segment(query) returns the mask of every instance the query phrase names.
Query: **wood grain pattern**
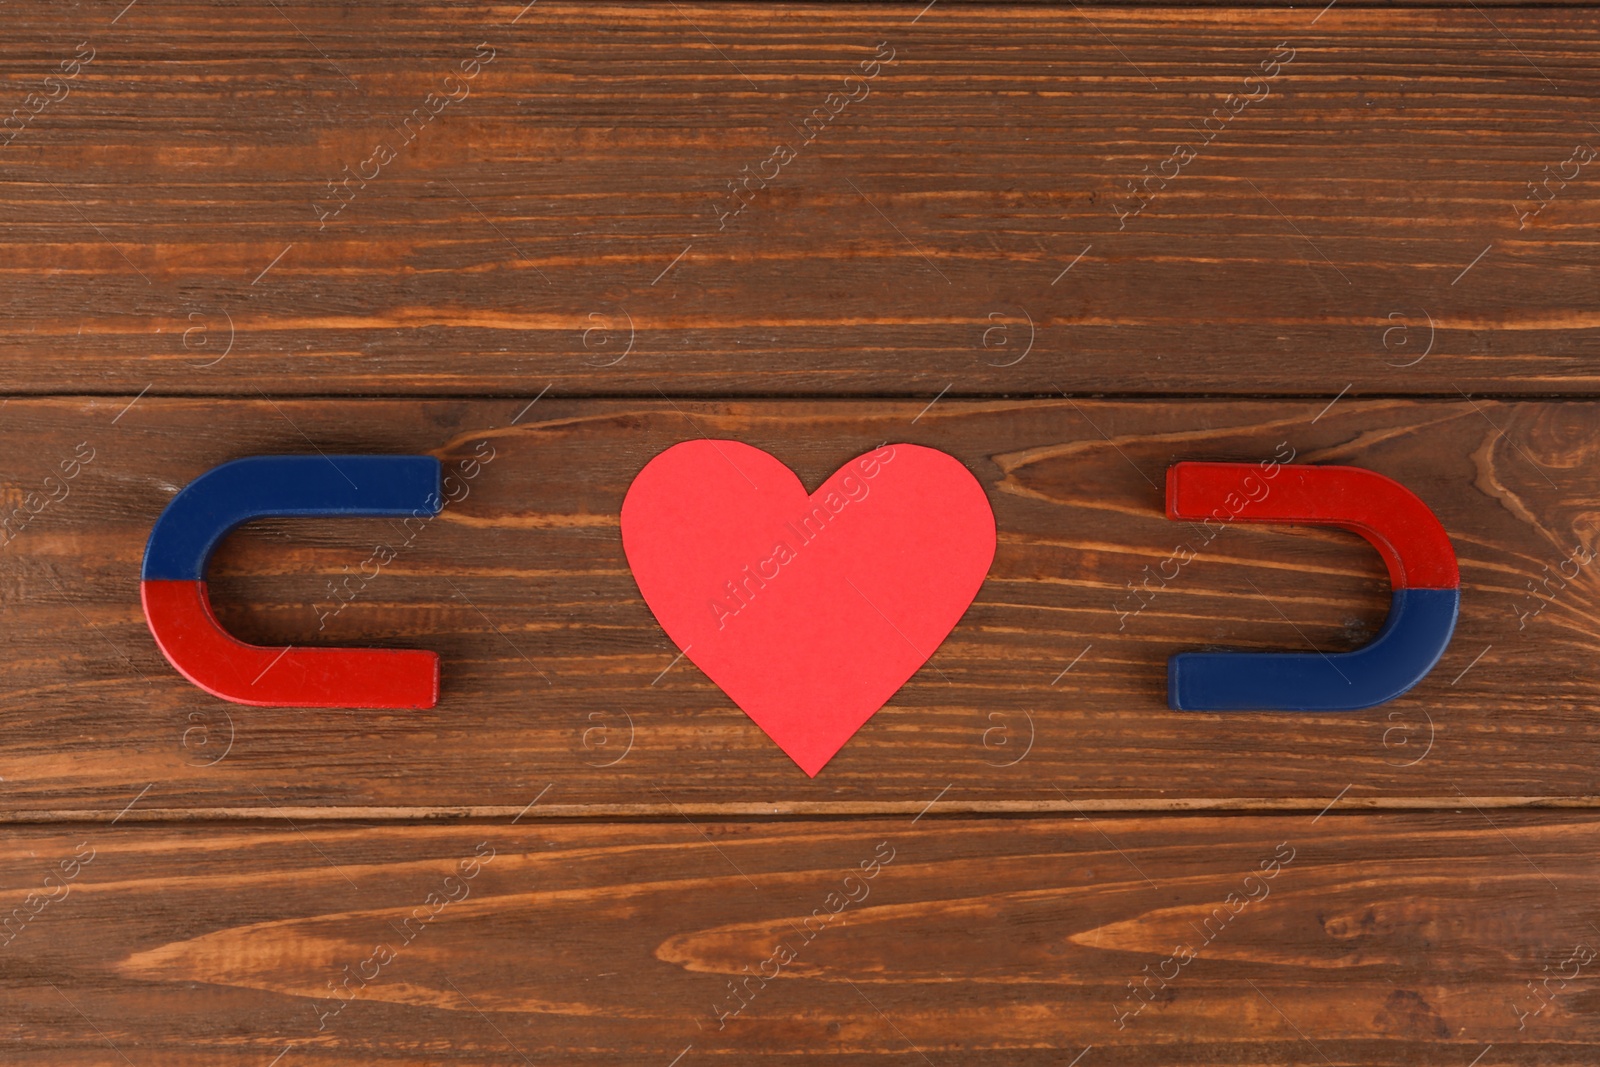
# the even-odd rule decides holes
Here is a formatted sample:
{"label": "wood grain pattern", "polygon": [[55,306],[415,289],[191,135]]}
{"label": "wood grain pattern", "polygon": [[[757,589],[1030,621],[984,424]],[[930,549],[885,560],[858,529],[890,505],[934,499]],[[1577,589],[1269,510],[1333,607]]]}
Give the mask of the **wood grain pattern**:
{"label": "wood grain pattern", "polygon": [[[545,784],[555,783],[544,812],[851,811],[913,808],[932,781],[958,809],[1270,803],[1319,809],[1338,793],[1354,804],[1595,798],[1596,570],[1571,560],[1593,552],[1600,509],[1600,411],[1593,402],[1137,401],[840,402],[406,401],[172,400],[11,400],[0,421],[13,497],[34,489],[82,441],[97,450],[66,500],[48,506],[4,549],[0,652],[9,666],[0,712],[7,817],[104,817],[149,784],[135,817],[259,813],[269,803],[332,816],[349,807],[516,813]],[[949,450],[975,472],[994,505],[1001,544],[987,583],[946,644],[813,782],[670,644],[638,597],[621,549],[616,518],[629,480],[656,451],[700,434],[738,438],[776,454],[813,487],[845,460],[888,440]],[[212,570],[218,613],[242,637],[262,643],[375,644],[436,649],[445,657],[441,706],[426,712],[316,712],[228,707],[191,686],[162,661],[143,622],[136,585],[145,535],[176,487],[229,457],[309,451],[435,452],[455,468],[486,456],[462,501],[413,531],[387,520],[282,521],[252,525],[224,545]],[[1195,646],[1348,649],[1372,637],[1388,606],[1379,556],[1343,532],[1236,526],[1216,534],[1164,519],[1160,487],[1167,464],[1182,458],[1262,460],[1289,449],[1297,462],[1350,462],[1399,478],[1439,513],[1463,561],[1463,620],[1441,666],[1407,697],[1368,712],[1332,715],[1171,713],[1165,707],[1165,657]],[[1171,581],[1149,580],[1185,544],[1198,554]],[[369,564],[380,543],[397,553],[387,568]]]}
{"label": "wood grain pattern", "polygon": [[226,1065],[292,1064],[558,1064],[847,1063],[1065,1064],[1089,1045],[1088,1064],[1417,1065],[1588,1065],[1600,1054],[1592,890],[1600,827],[1593,817],[1464,811],[1431,815],[983,820],[930,817],[826,822],[460,825],[13,829],[0,834],[0,903],[18,908],[63,857],[94,856],[0,952],[0,1044],[8,1063]]}
{"label": "wood grain pattern", "polygon": [[[1593,0],[1189,3],[400,3],[393,0],[8,3],[0,50],[0,695],[0,1061],[25,1067],[489,1067],[821,1063],[861,1067],[1291,1067],[1588,1067],[1600,1058],[1597,774],[1600,578],[1600,411],[1595,313],[1600,12]],[[772,451],[812,487],[857,452],[894,440],[949,450],[985,485],[1001,532],[990,580],[950,640],[815,780],[807,780],[666,638],[638,597],[620,547],[617,513],[630,478],[660,448],[703,434]],[[430,452],[449,463],[462,497],[425,525],[365,520],[258,522],[227,541],[212,573],[219,614],[247,640],[432,648],[444,655],[443,703],[420,713],[263,710],[224,705],[182,681],[153,647],[136,595],[144,537],[171,494],[210,466],[245,454]],[[1260,461],[1289,451],[1298,462],[1351,462],[1400,478],[1441,515],[1463,562],[1463,619],[1444,662],[1401,701],[1347,715],[1192,715],[1165,709],[1165,657],[1195,646],[1351,648],[1372,636],[1388,604],[1382,564],[1353,536],[1233,525],[1216,536],[1161,517],[1163,469],[1178,458]]]}
{"label": "wood grain pattern", "polygon": [[[0,372],[12,392],[302,393],[495,394],[541,388],[592,395],[1115,393],[1554,395],[1600,388],[1591,276],[1598,260],[1592,168],[1565,162],[1599,136],[1590,122],[1600,21],[1591,9],[1433,10],[1174,8],[1081,10],[1075,6],[919,5],[582,4],[545,1],[520,16],[515,5],[153,3],[22,7],[0,46],[1,114],[21,105],[83,40],[95,56],[0,152],[0,282],[10,320],[0,335]],[[804,125],[883,40],[896,58],[827,124]],[[730,224],[718,220],[744,167],[760,172],[779,142],[796,154]],[[1130,220],[1129,179],[1173,174],[1175,145],[1201,145],[1179,176],[1146,182],[1150,206]],[[1202,145],[1202,123],[1232,95],[1264,93]],[[395,131],[433,93],[462,95],[416,129]],[[1247,82],[1283,41],[1295,56],[1269,85]],[[458,78],[480,41],[495,54],[468,84]]]}

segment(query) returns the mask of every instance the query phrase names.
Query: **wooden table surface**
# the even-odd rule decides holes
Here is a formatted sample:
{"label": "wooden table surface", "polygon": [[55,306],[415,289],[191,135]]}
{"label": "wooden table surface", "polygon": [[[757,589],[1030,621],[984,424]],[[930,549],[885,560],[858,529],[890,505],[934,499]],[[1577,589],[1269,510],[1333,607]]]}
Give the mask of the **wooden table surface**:
{"label": "wooden table surface", "polygon": [[[25,1067],[812,1064],[1503,1067],[1600,1063],[1600,566],[1600,235],[1600,14],[1592,0],[1367,3],[581,3],[19,0],[0,35],[0,439],[0,654],[0,1061]],[[995,509],[1000,543],[987,582],[949,640],[815,779],[809,779],[668,641],[632,583],[617,528],[628,481],[660,449],[706,435],[766,448],[814,487],[848,458],[890,439],[942,448],[972,470]],[[430,711],[301,711],[230,706],[185,683],[155,649],[138,604],[139,564],[150,525],[180,486],[232,457],[313,450],[483,457],[466,495],[412,537],[381,519],[259,521],[230,538],[212,566],[218,616],[247,641],[429,648],[443,654],[442,701]],[[1389,603],[1382,561],[1355,537],[1317,529],[1232,526],[1152,592],[1146,578],[1194,535],[1162,515],[1163,472],[1176,460],[1276,457],[1377,469],[1411,487],[1444,521],[1462,562],[1462,620],[1440,666],[1404,698],[1362,713],[1202,715],[1166,709],[1165,657],[1193,646],[1354,648],[1377,632]],[[352,585],[377,546],[402,539],[392,563]]]}

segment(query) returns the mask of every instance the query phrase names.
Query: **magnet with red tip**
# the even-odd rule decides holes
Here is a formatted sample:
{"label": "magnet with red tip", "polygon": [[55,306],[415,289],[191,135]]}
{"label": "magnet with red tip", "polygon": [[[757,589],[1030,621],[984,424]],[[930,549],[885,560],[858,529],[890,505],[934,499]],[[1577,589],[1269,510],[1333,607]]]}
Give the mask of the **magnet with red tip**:
{"label": "magnet with red tip", "polygon": [[1381,553],[1391,575],[1391,610],[1377,638],[1358,649],[1345,653],[1295,652],[1183,652],[1168,659],[1169,703],[1174,710],[1347,711],[1382,704],[1408,691],[1432,670],[1450,642],[1459,610],[1459,568],[1449,537],[1430,509],[1404,486],[1372,471],[1344,466],[1286,466],[1269,479],[1252,463],[1183,462],[1168,469],[1167,514],[1170,519],[1205,520],[1219,513],[1238,521],[1332,526],[1361,534]]}
{"label": "magnet with red tip", "polygon": [[360,516],[416,516],[437,514],[441,507],[439,460],[430,456],[253,456],[217,466],[194,480],[171,501],[150,532],[140,590],[147,621],[159,647],[171,664],[194,684],[218,697],[242,704],[281,707],[427,708],[438,703],[439,657],[430,651],[256,646],[237,640],[219,625],[206,594],[205,571],[212,552],[230,530],[250,520],[267,517]]}

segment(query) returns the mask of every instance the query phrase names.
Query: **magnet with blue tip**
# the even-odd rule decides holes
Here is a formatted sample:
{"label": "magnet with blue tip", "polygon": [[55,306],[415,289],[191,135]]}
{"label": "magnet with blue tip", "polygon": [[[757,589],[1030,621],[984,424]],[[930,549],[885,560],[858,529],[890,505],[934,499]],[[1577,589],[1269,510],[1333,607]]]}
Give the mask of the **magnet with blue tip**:
{"label": "magnet with blue tip", "polygon": [[168,661],[195,685],[227,701],[265,707],[427,708],[438,702],[439,657],[431,651],[257,646],[240,641],[221,628],[208,599],[205,576],[212,552],[228,533],[245,522],[266,517],[415,516],[436,514],[442,506],[440,461],[432,456],[319,455],[311,456],[255,456],[222,464],[197,478],[177,494],[156,521],[146,547],[140,594],[151,633]]}
{"label": "magnet with blue tip", "polygon": [[1392,593],[1390,612],[1379,634],[1370,643],[1349,652],[1185,652],[1168,659],[1169,705],[1175,710],[1209,711],[1260,710],[1328,712],[1358,710],[1387,702],[1409,691],[1431,671],[1449,644],[1460,609],[1459,570],[1454,550],[1442,525],[1422,501],[1398,483],[1372,471],[1343,466],[1285,466],[1269,478],[1256,464],[1187,462],[1174,465],[1168,472],[1167,513],[1171,519],[1205,520],[1221,512],[1231,521],[1331,526],[1359,533],[1377,548],[1389,568]]}

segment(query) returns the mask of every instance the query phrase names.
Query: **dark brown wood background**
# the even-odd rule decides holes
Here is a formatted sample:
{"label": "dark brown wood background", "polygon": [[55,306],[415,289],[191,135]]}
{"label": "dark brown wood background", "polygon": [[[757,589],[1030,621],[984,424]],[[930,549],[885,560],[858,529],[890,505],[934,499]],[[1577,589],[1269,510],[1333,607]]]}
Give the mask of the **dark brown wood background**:
{"label": "dark brown wood background", "polygon": [[[1600,565],[1573,566],[1600,547],[1599,159],[1600,17],[1591,3],[1333,4],[460,4],[22,0],[2,9],[0,129],[0,505],[33,513],[0,552],[0,1061],[25,1065],[660,1065],[1592,1065],[1599,1060]],[[630,478],[659,449],[702,434],[752,442],[816,485],[844,460],[887,439],[931,445],[960,457],[990,493],[1001,536],[990,578],[950,640],[812,781],[672,646],[639,599],[620,548],[617,513]],[[154,649],[136,595],[144,536],[178,487],[231,457],[315,450],[495,457],[353,602],[320,628],[317,606],[396,529],[382,520],[261,522],[230,538],[213,566],[218,614],[245,639],[425,647],[444,654],[443,700],[426,713],[262,710],[225,705],[183,682]],[[1351,462],[1401,479],[1445,521],[1463,564],[1463,617],[1447,656],[1424,684],[1388,706],[1344,715],[1178,714],[1165,709],[1165,657],[1196,645],[1356,647],[1381,625],[1388,593],[1380,561],[1359,540],[1328,531],[1232,527],[1136,613],[1130,589],[1192,533],[1161,515],[1164,468],[1178,459],[1264,459],[1289,447],[1299,462]],[[1282,71],[1173,177],[1170,156],[1277,54]],[[812,140],[800,124],[874,52],[895,58]],[[468,59],[494,56],[408,143],[394,129]],[[725,225],[730,183],[781,144],[795,157]],[[397,151],[339,210],[331,188],[383,141]],[[40,504],[62,460],[90,452],[65,497]],[[1158,173],[1137,215],[1127,181]]]}

